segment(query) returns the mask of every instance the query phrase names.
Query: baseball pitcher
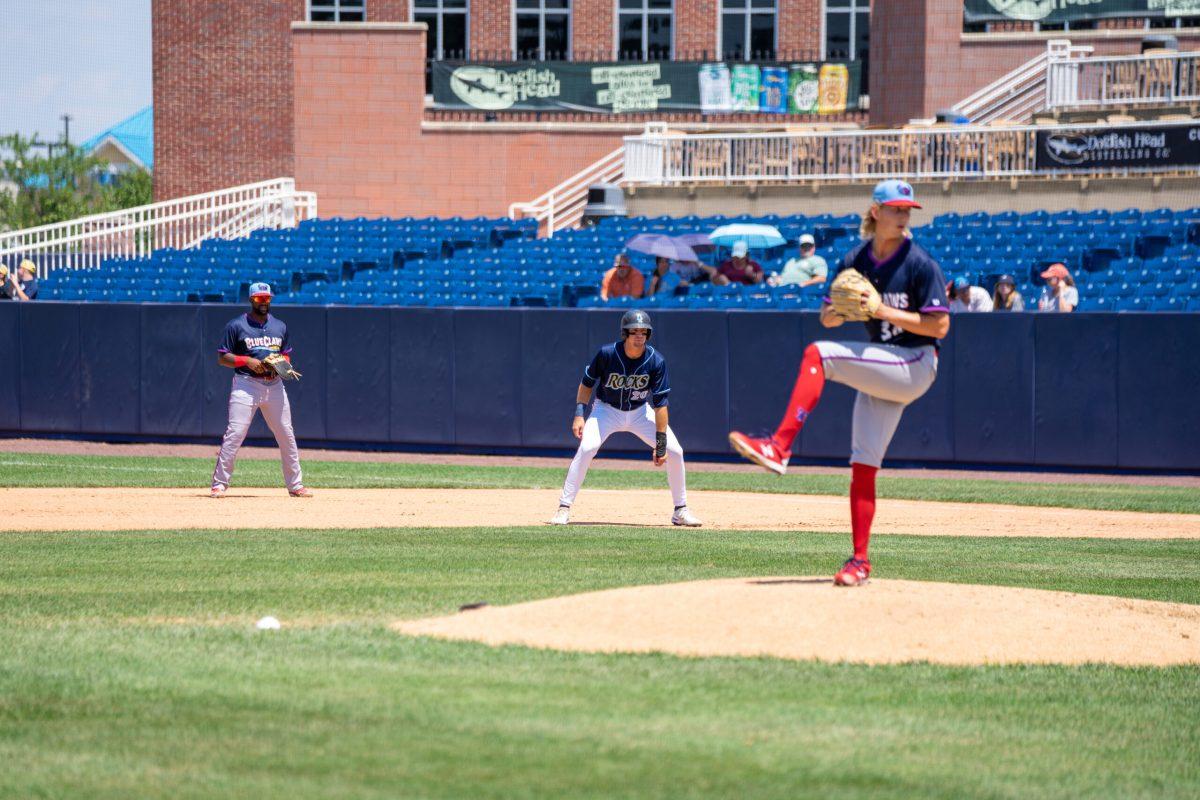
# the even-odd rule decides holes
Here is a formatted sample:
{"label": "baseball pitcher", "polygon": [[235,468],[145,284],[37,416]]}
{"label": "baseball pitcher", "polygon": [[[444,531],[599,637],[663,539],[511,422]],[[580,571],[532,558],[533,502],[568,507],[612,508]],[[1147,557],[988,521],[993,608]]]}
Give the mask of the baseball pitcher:
{"label": "baseball pitcher", "polygon": [[817,404],[826,378],[857,389],[852,421],[851,482],[850,496],[853,555],[834,576],[835,585],[854,586],[867,583],[871,569],[867,551],[875,509],[875,477],[905,408],[926,393],[936,378],[940,340],[948,334],[950,325],[943,272],[935,260],[911,239],[909,221],[911,209],[920,207],[908,182],[888,179],[875,186],[871,204],[860,229],[864,241],[846,255],[823,306],[820,319],[825,328],[835,328],[850,320],[866,322],[870,343],[819,341],[806,347],[788,408],[773,436],[757,438],[733,430],[728,437],[733,448],[744,457],[778,474],[785,473],[793,442]]}

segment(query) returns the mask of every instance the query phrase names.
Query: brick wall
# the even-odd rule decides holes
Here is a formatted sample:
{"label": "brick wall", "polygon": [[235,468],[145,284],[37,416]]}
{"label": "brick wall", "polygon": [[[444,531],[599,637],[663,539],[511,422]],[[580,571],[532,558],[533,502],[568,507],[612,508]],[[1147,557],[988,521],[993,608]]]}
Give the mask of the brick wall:
{"label": "brick wall", "polygon": [[292,34],[295,92],[295,174],[300,188],[317,192],[321,216],[504,215],[510,202],[532,199],[621,145],[620,134],[468,131],[422,131],[424,31],[416,26],[391,26],[385,29],[334,30],[299,27]]}
{"label": "brick wall", "polygon": [[[897,124],[917,115],[925,108],[928,77],[929,37],[935,34],[930,31],[931,21],[927,6],[945,0],[887,0],[874,5],[871,17],[871,57],[870,72],[871,98],[870,119],[872,124]],[[939,71],[953,72],[957,69],[958,37],[961,26],[962,0],[958,0],[959,27],[935,33],[944,47],[946,39],[953,39],[953,46],[937,54]]]}
{"label": "brick wall", "polygon": [[[962,0],[889,0],[873,4],[871,31],[871,124],[896,126],[913,118],[928,117],[949,107],[1045,51],[1050,36],[1070,38],[1074,43],[1093,46],[1095,55],[1134,54],[1140,52],[1141,30],[1130,36],[1107,36],[1105,32],[1075,32],[1046,34],[1029,31],[1014,31],[998,35],[978,34],[962,35]],[[1192,49],[1200,45],[1200,37],[1180,36],[1180,49]]]}
{"label": "brick wall", "polygon": [[[405,22],[410,21],[410,0],[369,0],[366,4],[368,22]],[[302,15],[295,19],[302,20]]]}
{"label": "brick wall", "polygon": [[782,53],[809,52],[816,54],[820,52],[822,21],[822,3],[818,0],[778,0],[777,37],[777,46]]}
{"label": "brick wall", "polygon": [[611,0],[573,0],[572,19],[572,51],[574,60],[601,60],[611,58],[615,48],[614,37],[614,25],[615,3]]}
{"label": "brick wall", "polygon": [[715,55],[719,49],[718,31],[719,17],[719,0],[677,0],[675,12],[675,47],[677,52],[688,56],[698,53],[707,52]]}
{"label": "brick wall", "polygon": [[152,48],[155,158],[155,197],[160,200],[293,174],[290,22],[304,15],[304,0],[259,0],[253,4],[238,0],[161,0],[152,4],[153,43]]}
{"label": "brick wall", "polygon": [[512,53],[512,33],[511,0],[470,0],[469,36],[472,54],[487,54],[474,56],[493,58],[496,53]]}

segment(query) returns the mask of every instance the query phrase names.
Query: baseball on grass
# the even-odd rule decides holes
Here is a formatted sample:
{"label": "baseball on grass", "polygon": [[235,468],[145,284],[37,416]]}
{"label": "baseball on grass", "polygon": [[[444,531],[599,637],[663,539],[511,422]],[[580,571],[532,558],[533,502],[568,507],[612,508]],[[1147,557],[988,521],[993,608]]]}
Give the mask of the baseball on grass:
{"label": "baseball on grass", "polygon": [[281,624],[279,620],[272,616],[266,616],[257,621],[256,626],[257,630],[277,630],[281,628]]}

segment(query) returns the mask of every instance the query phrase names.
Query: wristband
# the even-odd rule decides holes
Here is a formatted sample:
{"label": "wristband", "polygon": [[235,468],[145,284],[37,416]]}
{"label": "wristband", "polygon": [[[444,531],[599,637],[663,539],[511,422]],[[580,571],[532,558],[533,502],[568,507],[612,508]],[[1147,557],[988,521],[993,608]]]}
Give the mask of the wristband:
{"label": "wristband", "polygon": [[234,367],[236,368],[245,367],[248,362],[248,356],[234,355]]}
{"label": "wristband", "polygon": [[655,445],[655,457],[660,459],[665,458],[667,447],[667,436],[665,432],[656,432]]}
{"label": "wristband", "polygon": [[575,417],[584,417],[586,414],[586,404],[582,403],[577,403],[575,409]]}

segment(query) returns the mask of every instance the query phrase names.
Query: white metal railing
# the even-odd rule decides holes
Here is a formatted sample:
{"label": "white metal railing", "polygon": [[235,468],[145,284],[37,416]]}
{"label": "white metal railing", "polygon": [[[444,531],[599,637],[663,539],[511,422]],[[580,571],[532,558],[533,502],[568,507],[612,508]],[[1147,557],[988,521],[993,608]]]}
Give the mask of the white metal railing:
{"label": "white metal railing", "polygon": [[317,215],[317,198],[313,192],[296,192],[294,178],[281,178],[68,221],[0,234],[0,262],[18,262],[26,257],[36,262],[41,276],[59,269],[73,269],[99,266],[107,258],[145,258],[158,248],[189,249],[211,238],[240,238],[260,228],[286,228]]}
{"label": "white metal railing", "polygon": [[1200,101],[1200,52],[1152,51],[1139,55],[1080,58],[1072,57],[1050,63],[1048,75],[1047,107],[1053,109],[1144,105],[1149,104],[1180,104]]}
{"label": "white metal railing", "polygon": [[587,200],[588,186],[598,182],[620,182],[625,171],[625,147],[615,150],[532,201],[523,203],[519,202],[509,205],[508,216],[513,219],[532,218],[538,220],[539,226],[549,238],[557,231],[576,226],[582,217]]}
{"label": "white metal railing", "polygon": [[1094,49],[1089,46],[1076,46],[1066,39],[1053,39],[1048,42],[1046,51],[979,90],[955,105],[953,109],[979,124],[1002,120],[1017,122],[1028,122],[1034,113],[1047,107],[1048,96],[1052,93],[1048,83],[1049,71],[1059,64],[1084,56]]}
{"label": "white metal railing", "polygon": [[[890,130],[812,131],[689,135],[654,129],[625,139],[625,183],[635,185],[676,185],[731,182],[830,182],[899,177],[908,179],[1024,176],[1057,172],[1037,169],[1037,133],[1095,133],[1096,125],[1064,124],[1060,125],[924,126]],[[1101,174],[1132,174],[1179,171],[1188,167],[1175,166],[1159,168],[1100,168]],[[1126,123],[1105,126],[1105,133],[1148,124]],[[1196,125],[1190,122],[1153,122],[1159,128]]]}

